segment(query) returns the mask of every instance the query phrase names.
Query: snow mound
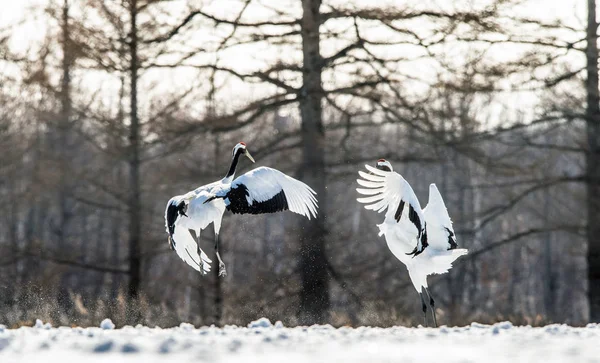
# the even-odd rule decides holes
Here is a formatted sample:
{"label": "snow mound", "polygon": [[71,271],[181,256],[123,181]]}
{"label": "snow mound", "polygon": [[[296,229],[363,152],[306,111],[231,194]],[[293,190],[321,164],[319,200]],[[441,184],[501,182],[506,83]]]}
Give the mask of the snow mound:
{"label": "snow mound", "polygon": [[105,318],[100,324],[100,328],[104,330],[112,330],[115,328],[115,324],[113,323],[111,319]]}
{"label": "snow mound", "polygon": [[185,331],[190,331],[194,330],[194,326],[192,324],[188,323],[181,323],[179,327],[181,329]]}
{"label": "snow mound", "polygon": [[507,330],[513,328],[513,327],[512,323],[508,322],[500,322],[502,323],[497,323],[492,326],[492,334],[496,335],[500,334],[502,330]]}
{"label": "snow mound", "polygon": [[480,329],[486,329],[490,327],[489,325],[482,324],[480,323],[474,322],[469,325],[473,328]]}
{"label": "snow mound", "polygon": [[505,321],[506,322],[502,322],[494,324],[494,326],[499,328],[505,330],[513,328],[513,324],[511,322]]}
{"label": "snow mound", "polygon": [[451,362],[538,362],[597,361],[600,354],[600,328],[593,324],[580,328],[557,324],[536,328],[528,326],[514,326],[509,322],[487,325],[475,323],[465,327],[418,328],[396,327],[387,328],[369,327],[349,327],[335,328],[329,325],[286,327],[280,322],[273,324],[265,317],[242,327],[235,326],[194,328],[191,324],[185,323],[173,328],[126,327],[118,329],[107,319],[98,327],[82,328],[52,327],[40,321],[33,327],[0,330],[0,362],[55,362],[80,361],[91,363],[108,361],[112,363],[145,362],[175,363],[198,361],[217,363],[241,362],[252,363],[292,363],[315,362],[320,363],[341,362],[348,363],[371,362]]}
{"label": "snow mound", "polygon": [[252,329],[261,328],[269,328],[273,327],[273,326],[269,319],[264,317],[257,320],[253,321],[249,324],[248,323],[248,328]]}
{"label": "snow mound", "polygon": [[34,328],[39,329],[51,329],[52,327],[53,326],[49,323],[45,323],[45,325],[42,320],[38,319],[37,318],[34,327]]}

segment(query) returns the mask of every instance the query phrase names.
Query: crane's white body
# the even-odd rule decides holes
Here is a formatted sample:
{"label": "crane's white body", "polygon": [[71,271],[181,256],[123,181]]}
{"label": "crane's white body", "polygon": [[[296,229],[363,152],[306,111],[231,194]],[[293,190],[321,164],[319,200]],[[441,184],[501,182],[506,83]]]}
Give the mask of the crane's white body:
{"label": "crane's white body", "polygon": [[[426,208],[422,210],[417,197],[407,181],[397,172],[381,170],[365,165],[371,173],[358,172],[364,179],[357,179],[358,183],[368,189],[358,188],[357,192],[370,197],[358,198],[359,202],[367,204],[364,208],[381,212],[386,211],[384,222],[378,225],[380,235],[384,235],[388,246],[391,251],[407,268],[411,281],[417,292],[421,293],[422,288],[428,288],[427,281],[427,276],[433,274],[443,274],[452,268],[452,263],[459,257],[468,253],[467,249],[456,249],[456,243],[452,223],[442,198],[435,184],[430,184],[429,193],[429,202]],[[409,206],[413,208],[422,227],[421,233],[413,221],[409,217]],[[419,238],[422,233],[426,233],[428,245],[424,245]],[[409,255],[412,250],[420,252],[413,256]],[[407,206],[399,213],[401,203]]]}
{"label": "crane's white body", "polygon": [[459,257],[468,253],[467,249],[441,250],[437,250],[426,248],[420,255],[413,257],[406,255],[406,249],[401,249],[404,244],[398,243],[398,239],[386,235],[386,241],[388,246],[392,252],[400,261],[406,265],[411,281],[417,292],[421,293],[422,288],[428,288],[427,279],[427,275],[438,274],[443,274],[448,272],[452,267],[452,263]]}
{"label": "crane's white body", "polygon": [[228,190],[232,181],[228,178],[223,178],[221,181],[215,182],[198,188],[183,197],[189,201],[187,212],[189,218],[179,218],[179,225],[183,226],[188,229],[194,230],[198,236],[201,230],[205,229],[210,223],[214,223],[215,233],[219,234],[222,217],[225,211],[226,207],[225,203],[223,199],[215,199],[206,204],[205,202],[216,194],[224,190]]}

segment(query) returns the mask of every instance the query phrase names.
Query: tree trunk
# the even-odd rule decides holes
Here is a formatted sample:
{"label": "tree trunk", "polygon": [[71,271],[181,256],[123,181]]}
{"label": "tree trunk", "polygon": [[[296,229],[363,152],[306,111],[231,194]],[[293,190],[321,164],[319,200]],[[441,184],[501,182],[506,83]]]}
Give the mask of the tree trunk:
{"label": "tree trunk", "polygon": [[[122,253],[122,242],[123,216],[121,212],[111,212],[111,235],[112,245],[110,257],[111,261],[118,261],[121,265]],[[119,125],[124,125],[125,123],[126,112],[124,107],[126,96],[125,74],[121,74],[120,79],[119,102],[117,118]],[[111,274],[111,297],[115,300],[122,291],[124,278],[118,274]],[[116,185],[123,185],[125,182],[124,177],[126,177],[124,171],[126,170],[120,166],[114,169],[113,176]],[[118,148],[122,148],[121,141],[115,137],[113,147]],[[111,309],[115,306],[111,303]]]}
{"label": "tree trunk", "polygon": [[70,41],[69,12],[69,5],[68,0],[64,0],[62,10],[61,26],[62,38],[62,49],[63,53],[62,62],[62,75],[60,95],[61,111],[58,124],[59,140],[57,147],[59,147],[58,158],[60,176],[59,195],[59,224],[57,229],[57,233],[59,250],[65,252],[68,247],[66,239],[68,223],[70,219],[67,202],[68,194],[70,190],[67,164],[70,157],[68,147],[69,143],[68,136],[72,108],[71,91],[71,72],[72,61]]}
{"label": "tree trunk", "polygon": [[301,29],[303,52],[303,85],[300,97],[300,109],[302,125],[303,159],[301,172],[303,181],[316,191],[320,207],[320,211],[316,220],[304,220],[301,225],[300,248],[300,268],[302,276],[302,286],[300,294],[300,307],[298,318],[301,324],[309,324],[322,323],[327,320],[330,301],[329,296],[325,249],[325,238],[326,232],[324,210],[326,206],[325,171],[324,159],[325,149],[325,135],[322,120],[322,103],[323,91],[321,82],[322,62],[320,51],[320,41],[319,28],[321,23],[320,14],[321,0],[302,0],[303,10]]}
{"label": "tree trunk", "polygon": [[[545,271],[543,275],[545,280],[544,297],[544,303],[546,314],[546,321],[549,322],[558,321],[564,317],[557,318],[555,314],[556,310],[556,300],[557,296],[556,291],[556,275],[553,263],[553,233],[550,231],[546,231],[543,236],[544,248],[544,259]],[[545,228],[551,228],[550,223],[550,213],[551,209],[550,205],[552,196],[551,190],[547,188],[544,192],[544,211],[543,209],[544,224]]]}
{"label": "tree trunk", "polygon": [[138,58],[137,49],[138,45],[137,32],[137,0],[130,0],[130,42],[129,46],[130,56],[130,117],[129,140],[129,151],[128,160],[130,177],[129,180],[129,199],[128,204],[129,226],[129,272],[130,278],[128,288],[128,295],[130,299],[130,303],[135,303],[140,294],[141,276],[141,258],[140,254],[141,220],[140,180],[139,175],[140,170],[139,149],[140,135],[139,125],[137,96],[138,74]]}
{"label": "tree trunk", "polygon": [[[61,63],[62,73],[60,96],[61,110],[57,124],[58,138],[56,154],[57,158],[59,176],[58,195],[58,223],[55,227],[58,249],[59,253],[68,253],[71,247],[68,240],[68,231],[70,219],[70,214],[68,200],[71,189],[69,179],[69,158],[71,157],[69,147],[69,133],[72,103],[71,96],[71,68],[72,64],[70,38],[69,13],[69,4],[68,0],[63,0],[61,21],[62,49],[63,54]],[[66,312],[70,310],[71,306],[71,302],[68,296],[68,292],[71,287],[73,271],[68,269],[61,277],[60,281],[60,285],[57,291],[57,301],[61,311]],[[59,311],[56,311],[53,318],[54,322],[58,325],[60,316]]]}
{"label": "tree trunk", "polygon": [[586,158],[587,187],[588,199],[588,215],[587,226],[588,248],[587,258],[588,266],[588,290],[591,321],[596,322],[600,321],[600,99],[598,87],[598,55],[597,36],[596,5],[595,0],[588,0],[587,45],[586,51],[587,65],[586,91],[587,95],[586,119],[589,148]]}

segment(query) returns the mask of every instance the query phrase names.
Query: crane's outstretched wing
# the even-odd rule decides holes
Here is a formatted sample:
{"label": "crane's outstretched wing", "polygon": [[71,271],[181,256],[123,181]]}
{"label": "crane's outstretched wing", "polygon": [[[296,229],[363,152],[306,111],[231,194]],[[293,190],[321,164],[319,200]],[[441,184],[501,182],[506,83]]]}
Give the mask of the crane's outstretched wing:
{"label": "crane's outstretched wing", "polygon": [[307,185],[275,169],[264,167],[259,167],[240,176],[233,181],[230,188],[223,196],[227,209],[236,214],[256,214],[271,213],[288,210],[309,218],[316,217],[318,206],[314,191]]}
{"label": "crane's outstretched wing", "polygon": [[420,254],[428,245],[427,235],[425,225],[425,218],[420,205],[419,201],[409,183],[399,173],[385,171],[366,165],[365,166],[370,173],[359,171],[359,175],[364,179],[357,179],[358,184],[366,188],[357,188],[357,192],[368,196],[356,199],[361,203],[364,203],[366,209],[377,211],[379,213],[387,209],[386,216],[386,221],[393,218],[400,226],[407,218],[414,226],[414,233],[416,241],[416,248],[409,254],[416,255]]}
{"label": "crane's outstretched wing", "polygon": [[171,248],[176,251],[180,258],[195,269],[203,274],[207,274],[210,270],[210,263],[212,262],[204,252],[200,248],[188,230],[185,219],[189,219],[187,205],[183,198],[174,197],[168,202],[165,214],[166,229],[169,236],[169,244]]}
{"label": "crane's outstretched wing", "polygon": [[455,249],[458,247],[451,220],[442,197],[435,184],[431,183],[429,189],[429,201],[423,212],[427,223],[427,229],[429,236],[429,243],[433,248],[447,250]]}

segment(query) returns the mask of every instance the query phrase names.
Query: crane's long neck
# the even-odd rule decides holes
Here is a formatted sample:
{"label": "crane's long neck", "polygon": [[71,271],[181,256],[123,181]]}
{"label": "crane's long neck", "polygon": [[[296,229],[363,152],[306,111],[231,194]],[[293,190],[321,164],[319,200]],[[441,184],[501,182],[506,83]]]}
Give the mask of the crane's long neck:
{"label": "crane's long neck", "polygon": [[228,172],[225,178],[225,179],[232,180],[235,174],[237,165],[241,154],[241,150],[238,150],[234,156],[233,156],[231,164]]}

